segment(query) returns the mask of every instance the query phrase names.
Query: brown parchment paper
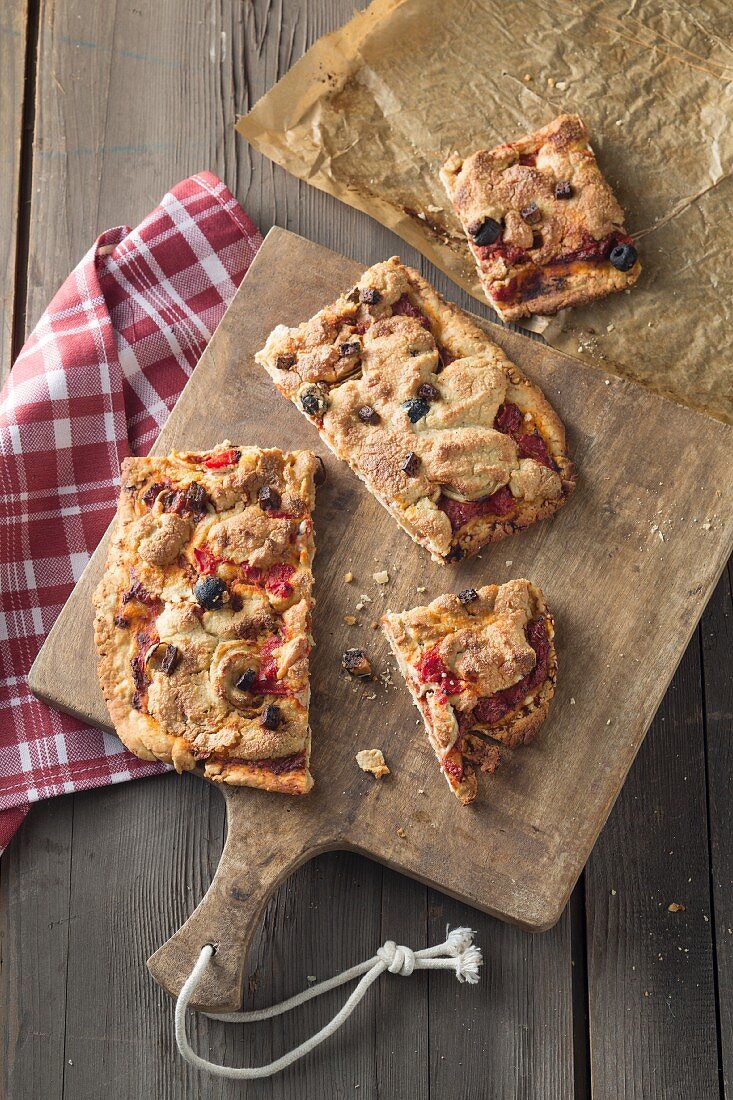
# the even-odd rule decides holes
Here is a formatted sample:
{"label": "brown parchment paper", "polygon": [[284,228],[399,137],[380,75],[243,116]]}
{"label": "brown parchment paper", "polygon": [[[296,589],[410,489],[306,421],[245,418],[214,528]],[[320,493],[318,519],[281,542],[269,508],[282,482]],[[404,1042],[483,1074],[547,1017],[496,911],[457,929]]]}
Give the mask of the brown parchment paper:
{"label": "brown parchment paper", "polygon": [[670,0],[617,0],[574,3],[564,0],[377,0],[340,30],[321,39],[237,126],[251,144],[290,172],[378,219],[415,247],[475,297],[486,304],[464,238],[438,177],[438,168],[453,148],[464,154],[514,138],[565,111],[578,111],[586,120],[599,161],[627,213],[627,226],[638,242],[644,270],[635,289],[554,318],[544,334],[552,345],[733,423],[733,273],[733,5],[727,0],[705,0],[687,5]]}

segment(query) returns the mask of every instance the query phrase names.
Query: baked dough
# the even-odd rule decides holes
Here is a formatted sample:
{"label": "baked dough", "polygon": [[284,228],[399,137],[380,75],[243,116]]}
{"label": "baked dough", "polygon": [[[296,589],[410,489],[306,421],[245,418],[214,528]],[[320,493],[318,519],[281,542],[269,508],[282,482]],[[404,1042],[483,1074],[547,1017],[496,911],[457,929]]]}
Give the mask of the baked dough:
{"label": "baked dough", "polygon": [[100,682],[117,735],[139,758],[169,761],[180,772],[200,765],[205,776],[218,782],[297,794],[310,790],[309,664],[312,587],[314,475],[318,462],[311,453],[235,447],[227,441],[213,450],[124,460],[118,509],[103,577],[94,595]]}
{"label": "baked dough", "polygon": [[498,585],[441,596],[425,606],[402,613],[387,612],[382,619],[383,629],[418,709],[422,713],[429,738],[448,784],[463,805],[472,802],[477,793],[477,780],[471,762],[492,773],[501,761],[501,747],[512,748],[530,742],[546,717],[555,688],[557,665],[554,643],[554,622],[539,588],[522,578]]}
{"label": "baked dough", "polygon": [[[579,305],[633,285],[642,271],[631,237],[624,231],[624,213],[598,167],[585,125],[577,114],[560,116],[540,130],[490,150],[480,150],[465,158],[455,153],[444,163],[440,176],[465,230],[488,301],[504,320],[513,321],[535,314],[553,314],[566,307]],[[491,228],[501,229],[493,243],[477,243],[492,236]],[[612,251],[624,246],[627,250],[614,253],[623,270],[610,261]],[[481,226],[489,227],[482,236]]]}
{"label": "baked dough", "polygon": [[279,389],[310,418],[332,451],[349,465],[406,532],[439,562],[454,561],[557,511],[576,483],[573,467],[567,454],[564,427],[544,395],[462,311],[445,301],[419,274],[394,258],[369,268],[356,286],[298,328],[276,327],[256,357]]}

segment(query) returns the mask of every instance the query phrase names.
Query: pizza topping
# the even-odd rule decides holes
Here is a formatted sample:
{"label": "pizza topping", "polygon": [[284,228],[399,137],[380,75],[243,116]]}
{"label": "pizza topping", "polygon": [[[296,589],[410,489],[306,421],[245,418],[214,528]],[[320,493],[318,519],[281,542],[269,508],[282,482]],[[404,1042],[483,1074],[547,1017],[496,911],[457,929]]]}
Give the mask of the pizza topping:
{"label": "pizza topping", "polygon": [[171,675],[177,666],[180,660],[180,653],[176,646],[171,644],[167,644],[163,656],[161,663],[161,671],[167,675]]}
{"label": "pizza topping", "polygon": [[434,402],[440,399],[440,393],[436,387],[428,382],[421,384],[418,390],[418,397],[424,401],[429,402]]}
{"label": "pizza topping", "polygon": [[278,509],[281,504],[281,496],[277,489],[270,486],[262,486],[258,492],[258,501],[261,507],[265,510],[269,510],[273,511]]}
{"label": "pizza topping", "polygon": [[541,221],[542,215],[539,207],[536,202],[532,201],[520,211],[520,216],[527,224],[532,225]]}
{"label": "pizza topping", "polygon": [[170,481],[164,482],[154,482],[142,495],[141,499],[148,507],[152,507],[160,493],[162,492],[170,486]]}
{"label": "pizza topping", "polygon": [[517,438],[517,445],[520,457],[525,458],[531,458],[539,464],[557,472],[557,466],[553,459],[549,455],[546,443],[537,431],[532,433],[522,435]]}
{"label": "pizza topping", "polygon": [[359,297],[360,301],[365,304],[372,305],[378,304],[382,299],[381,293],[375,288],[363,288],[360,292]]}
{"label": "pizza topping", "polygon": [[358,354],[362,348],[358,341],[348,341],[341,344],[338,349],[339,353],[339,356],[343,358]]}
{"label": "pizza topping", "polygon": [[380,419],[379,415],[373,407],[369,405],[364,405],[359,408],[357,412],[358,417],[362,422],[374,425],[378,423]]}
{"label": "pizza topping", "polygon": [[400,315],[413,317],[418,320],[422,327],[429,331],[431,328],[429,320],[425,315],[417,306],[413,304],[407,294],[403,294],[392,307],[392,311],[393,315]]}
{"label": "pizza topping", "polygon": [[224,596],[226,592],[226,584],[219,578],[215,576],[208,576],[199,580],[194,587],[194,595],[200,606],[208,610],[216,610],[222,608]]}
{"label": "pizza topping", "polygon": [[459,781],[463,778],[464,772],[462,753],[455,747],[449,750],[441,759],[441,765],[448,776],[457,781]]}
{"label": "pizza topping", "polygon": [[194,548],[193,553],[199,573],[203,575],[213,574],[216,570],[218,566],[224,559],[217,556],[206,546]]}
{"label": "pizza topping", "polygon": [[401,470],[409,477],[415,476],[421,464],[421,458],[414,452],[408,452],[401,464]]}
{"label": "pizza topping", "polygon": [[280,707],[274,704],[267,704],[262,714],[261,723],[263,727],[271,731],[275,730],[279,727],[281,720],[281,711]]}
{"label": "pizza topping", "polygon": [[573,194],[573,187],[569,180],[565,180],[557,183],[555,187],[555,198],[558,200],[566,200],[571,198]]}
{"label": "pizza topping", "polygon": [[175,490],[167,494],[163,501],[163,510],[181,515],[188,514],[201,514],[205,513],[210,502],[208,495],[204,487],[199,482],[191,482],[184,490]]}
{"label": "pizza topping", "polygon": [[326,412],[329,403],[327,398],[323,392],[313,387],[302,393],[300,399],[303,410],[310,416],[316,417],[321,416]]}
{"label": "pizza topping", "polygon": [[113,624],[117,627],[123,629],[129,627],[129,621],[124,616],[120,615],[115,615],[113,619]]}
{"label": "pizza topping", "polygon": [[489,515],[505,516],[511,513],[517,503],[506,485],[485,498],[475,501],[457,501],[444,495],[439,498],[437,505],[449,518],[453,531],[457,530],[464,526],[468,521],[478,516]]}
{"label": "pizza topping", "polygon": [[501,720],[527,697],[529,693],[541,685],[547,679],[549,662],[550,644],[544,617],[539,617],[528,623],[525,633],[527,640],[535,653],[535,668],[517,683],[484,699],[479,700],[473,710],[473,720],[489,726]]}
{"label": "pizza topping", "polygon": [[282,354],[277,356],[276,363],[276,367],[281,370],[290,370],[295,365],[296,357],[294,354]]}
{"label": "pizza topping", "polygon": [[430,406],[427,401],[420,398],[414,398],[403,402],[402,407],[407,413],[408,418],[412,424],[416,423],[427,415],[430,410]]}
{"label": "pizza topping", "polygon": [[476,245],[482,247],[494,244],[499,238],[501,231],[501,224],[488,216],[480,223],[469,228],[469,231]]}
{"label": "pizza topping", "polygon": [[131,587],[121,595],[121,603],[124,605],[132,601],[135,601],[151,608],[159,605],[160,601],[158,597],[148,592],[139,580],[135,579],[133,574]]}
{"label": "pizza topping", "polygon": [[295,566],[285,563],[273,565],[268,572],[265,582],[265,589],[272,595],[280,599],[288,599],[293,593],[293,587],[290,580],[295,572]]}
{"label": "pizza topping", "polygon": [[628,271],[633,267],[637,260],[638,254],[633,244],[627,243],[616,245],[611,251],[609,257],[611,264],[620,271],[624,272]]}
{"label": "pizza topping", "polygon": [[465,605],[474,601],[478,598],[478,592],[473,588],[468,588],[458,593],[458,599],[460,603]]}
{"label": "pizza topping", "polygon": [[342,657],[342,667],[353,676],[357,678],[367,678],[372,676],[373,672],[371,665],[367,656],[363,649],[354,648],[345,651]]}
{"label": "pizza topping", "polygon": [[234,465],[239,461],[241,454],[239,450],[233,449],[229,449],[218,453],[210,455],[204,459],[204,463],[205,467],[212,470]]}
{"label": "pizza topping", "polygon": [[493,426],[498,431],[513,436],[518,432],[523,423],[523,416],[519,408],[514,404],[510,402],[505,402],[500,405],[495,418]]}
{"label": "pizza topping", "polygon": [[250,690],[256,679],[256,670],[248,667],[235,683],[236,688],[241,691],[246,691]]}
{"label": "pizza topping", "polygon": [[438,650],[436,645],[422,653],[415,666],[421,682],[425,684],[436,684],[441,691],[447,696],[460,694],[463,690],[463,682],[448,668]]}

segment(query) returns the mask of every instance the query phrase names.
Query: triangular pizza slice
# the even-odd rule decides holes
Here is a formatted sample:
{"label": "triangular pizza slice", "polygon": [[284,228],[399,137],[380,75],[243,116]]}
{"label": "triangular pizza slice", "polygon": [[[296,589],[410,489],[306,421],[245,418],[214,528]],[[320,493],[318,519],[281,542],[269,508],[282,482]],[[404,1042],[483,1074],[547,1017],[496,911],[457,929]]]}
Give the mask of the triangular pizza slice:
{"label": "triangular pizza slice", "polygon": [[94,597],[100,682],[117,735],[139,757],[171,762],[179,772],[199,766],[214,781],[300,795],[310,790],[309,663],[312,586],[314,479],[317,461],[311,453],[240,447],[226,442],[212,450],[124,460],[121,490],[105,571]]}
{"label": "triangular pizza slice", "polygon": [[470,803],[476,797],[477,783],[473,764],[492,773],[501,761],[501,746],[509,748],[529,743],[546,717],[555,686],[557,665],[554,641],[554,623],[541,591],[527,580],[516,579],[499,586],[494,585],[443,595],[428,604],[402,613],[386,612],[381,623],[411,694],[424,719],[427,733],[449,786],[462,804]]}

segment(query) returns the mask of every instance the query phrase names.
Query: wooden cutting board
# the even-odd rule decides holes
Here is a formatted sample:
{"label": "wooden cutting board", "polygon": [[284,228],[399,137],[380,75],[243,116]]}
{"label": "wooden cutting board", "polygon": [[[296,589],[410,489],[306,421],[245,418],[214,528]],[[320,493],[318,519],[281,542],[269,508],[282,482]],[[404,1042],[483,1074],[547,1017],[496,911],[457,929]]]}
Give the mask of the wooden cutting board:
{"label": "wooden cutting board", "polygon": [[[313,427],[280,395],[252,358],[275,325],[302,322],[360,276],[362,266],[284,230],[272,229],[153,449],[205,449],[227,437],[236,443],[312,449],[323,456],[329,478],[317,494],[315,650],[312,661],[313,793],[300,800],[249,790],[226,790],[229,834],[212,887],[188,922],[149,961],[153,975],[170,993],[177,993],[205,941],[220,944],[197,998],[200,1008],[229,1011],[241,1004],[245,951],[269,895],[296,867],[323,850],[345,848],[363,853],[489,913],[539,932],[559,918],[733,545],[733,429],[497,326],[475,319],[544,390],[567,426],[580,484],[570,502],[554,519],[483,551],[477,559],[453,567],[440,566],[408,539],[353,475],[326,450]],[[386,608],[404,609],[445,592],[526,575],[542,587],[555,613],[559,663],[558,691],[539,738],[483,783],[476,803],[464,809],[450,793],[381,633],[370,626]],[[103,568],[104,543],[94,555],[33,665],[29,681],[34,694],[96,726],[110,727],[96,677],[90,596]],[[339,668],[343,649],[363,645],[388,683],[354,684]],[[375,745],[383,749],[393,774],[379,783],[356,768],[355,752]],[[378,586],[371,575],[387,568],[390,584]],[[345,625],[344,615],[356,615],[358,625]]]}

